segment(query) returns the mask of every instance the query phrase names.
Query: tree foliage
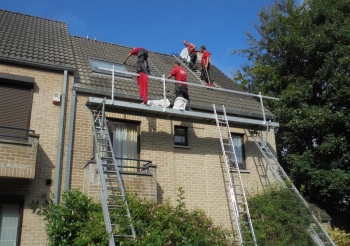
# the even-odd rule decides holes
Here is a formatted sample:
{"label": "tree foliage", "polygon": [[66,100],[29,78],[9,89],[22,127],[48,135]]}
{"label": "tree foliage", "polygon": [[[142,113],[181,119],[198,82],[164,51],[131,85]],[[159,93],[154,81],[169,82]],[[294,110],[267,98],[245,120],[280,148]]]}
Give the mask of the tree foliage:
{"label": "tree foliage", "polygon": [[310,246],[314,245],[312,240],[307,231],[308,226],[309,227],[312,220],[309,209],[304,205],[294,192],[292,192],[287,188],[280,187],[278,186],[259,194],[249,197],[248,200],[250,210],[253,224],[258,245],[299,246]]}
{"label": "tree foliage", "polygon": [[265,102],[274,113],[280,126],[277,130],[276,139],[280,162],[288,171],[297,187],[304,187],[303,193],[312,201],[324,208],[334,216],[337,213],[350,214],[349,202],[342,202],[350,196],[350,130],[349,126],[350,118],[350,10],[350,0],[309,0],[300,5],[296,5],[294,0],[275,0],[274,6],[264,7],[259,14],[260,23],[256,25],[259,35],[258,39],[248,33],[248,40],[249,48],[234,52],[244,55],[248,58],[249,63],[242,66],[242,69],[234,74],[235,81],[251,92],[260,92],[277,97],[281,100]]}
{"label": "tree foliage", "polygon": [[[213,245],[232,245],[232,236],[229,231],[221,226],[215,226],[211,218],[207,217],[204,211],[198,209],[190,210],[186,208],[183,188],[179,188],[178,200],[177,206],[172,206],[169,200],[161,204],[154,200],[143,199],[133,194],[128,194],[128,200],[137,237],[135,241],[124,240],[121,245],[136,245],[140,246],[147,245],[179,245],[198,246],[205,245],[209,246]],[[123,223],[118,229],[118,233],[127,233],[129,226]]]}
{"label": "tree foliage", "polygon": [[41,207],[37,202],[35,207],[31,208],[40,208],[39,212],[47,222],[46,229],[50,246],[84,246],[89,245],[100,246],[104,246],[108,245],[108,235],[105,229],[105,225],[103,219],[102,209],[100,205],[95,203],[83,193],[78,190],[66,190],[62,195],[62,202],[59,204],[54,204],[52,199],[47,199]]}
{"label": "tree foliage", "polygon": [[[127,198],[132,216],[133,223],[137,236],[136,240],[131,240],[124,237],[120,237],[116,239],[120,245],[135,245],[139,246],[146,245],[180,245],[197,246],[204,245],[208,246],[215,245],[232,245],[232,236],[230,232],[221,226],[215,226],[210,218],[206,216],[205,212],[199,209],[191,210],[187,209],[184,200],[184,192],[180,187],[178,198],[178,203],[175,207],[171,205],[169,199],[161,204],[153,200],[141,199],[135,194],[128,194]],[[49,245],[74,246],[84,246],[88,245],[101,246],[107,246],[109,237],[106,231],[101,206],[95,203],[84,194],[78,190],[67,190],[62,194],[62,204],[54,204],[51,199],[47,199],[43,205],[39,205],[39,202],[32,202],[31,208],[36,209],[40,208],[39,212],[47,222],[46,231],[48,235]],[[130,223],[126,216],[125,203],[121,202],[119,205],[124,206],[124,209],[117,210],[109,216],[114,216],[118,219],[117,226],[113,228],[115,235],[130,235]],[[121,200],[119,199],[116,204]]]}

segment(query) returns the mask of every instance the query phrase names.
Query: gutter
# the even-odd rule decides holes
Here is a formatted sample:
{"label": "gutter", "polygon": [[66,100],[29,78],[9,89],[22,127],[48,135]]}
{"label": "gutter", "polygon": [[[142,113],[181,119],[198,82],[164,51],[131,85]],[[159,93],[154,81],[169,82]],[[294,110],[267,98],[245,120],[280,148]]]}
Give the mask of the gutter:
{"label": "gutter", "polygon": [[68,81],[68,74],[67,70],[64,70],[64,77],[62,95],[62,100],[60,117],[59,128],[58,140],[57,155],[55,173],[54,200],[54,204],[58,204],[59,202],[60,195],[61,177],[62,170],[61,163],[62,165],[63,147],[64,134],[65,124],[66,100],[67,87]]}
{"label": "gutter", "polygon": [[21,59],[12,58],[0,56],[0,61],[9,62],[10,62],[21,65],[27,65],[41,68],[50,69],[58,71],[66,70],[70,72],[74,72],[76,70],[75,67],[63,66],[45,63],[46,62],[38,62],[27,60],[24,61]]}
{"label": "gutter", "polygon": [[[111,94],[110,90],[96,89],[85,88],[85,87],[74,86],[74,89],[79,92],[91,94],[96,95],[106,96],[107,98],[111,96]],[[242,111],[230,109],[226,109],[226,112],[229,114],[246,117],[250,117],[256,119],[262,119],[264,114],[260,113],[255,113],[246,111]],[[118,99],[122,99],[135,100],[139,99],[139,97],[131,95],[119,93],[114,93],[114,97]],[[191,108],[211,112],[213,112],[213,108],[211,107],[206,106],[198,105],[191,103]],[[275,119],[275,117],[271,115],[266,115],[266,120],[271,120]],[[219,109],[218,112],[219,112],[223,111]]]}
{"label": "gutter", "polygon": [[[69,124],[68,143],[67,155],[66,162],[66,167],[65,186],[64,190],[68,190],[70,189],[71,169],[72,157],[73,145],[74,125],[76,109],[76,91],[73,86],[71,101],[70,120]],[[73,83],[74,85],[74,80]]]}

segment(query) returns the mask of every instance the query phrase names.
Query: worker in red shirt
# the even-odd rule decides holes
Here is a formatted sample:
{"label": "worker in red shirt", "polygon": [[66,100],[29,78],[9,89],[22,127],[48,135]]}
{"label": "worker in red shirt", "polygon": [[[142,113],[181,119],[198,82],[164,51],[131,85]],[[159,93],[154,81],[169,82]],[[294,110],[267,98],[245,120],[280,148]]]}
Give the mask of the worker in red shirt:
{"label": "worker in red shirt", "polygon": [[199,53],[200,51],[203,55],[202,54],[201,65],[201,73],[200,78],[204,80],[205,80],[207,86],[214,86],[210,78],[210,52],[206,51],[206,47],[201,45]]}
{"label": "worker in red shirt", "polygon": [[194,70],[196,69],[195,64],[196,64],[197,56],[196,46],[194,44],[190,43],[185,40],[184,39],[183,43],[186,47],[187,46],[188,51],[190,58],[190,60],[189,65],[190,69]]}
{"label": "worker in red shirt", "polygon": [[176,81],[180,81],[182,83],[175,83],[174,94],[175,92],[175,98],[180,97],[181,97],[187,100],[186,108],[184,109],[189,110],[191,110],[190,105],[190,101],[188,92],[187,81],[187,77],[185,69],[181,67],[180,63],[178,61],[174,61],[176,62],[173,62],[173,69],[166,78],[169,79],[174,76]]}
{"label": "worker in red shirt", "polygon": [[148,104],[148,78],[147,74],[150,74],[150,71],[148,63],[148,51],[142,47],[138,47],[131,50],[126,57],[124,63],[125,64],[129,57],[133,55],[138,57],[137,58],[137,62],[135,64],[135,68],[137,73],[139,73],[137,80],[139,87],[139,94],[140,96],[143,100],[142,104]]}

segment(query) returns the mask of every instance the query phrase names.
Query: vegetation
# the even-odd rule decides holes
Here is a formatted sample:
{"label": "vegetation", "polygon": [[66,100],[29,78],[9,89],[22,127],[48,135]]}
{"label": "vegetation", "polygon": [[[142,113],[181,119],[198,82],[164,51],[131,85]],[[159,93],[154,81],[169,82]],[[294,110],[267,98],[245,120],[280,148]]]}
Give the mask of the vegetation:
{"label": "vegetation", "polygon": [[335,227],[333,230],[331,227],[326,226],[325,228],[327,232],[337,246],[349,246],[350,244],[350,234],[345,232],[346,231],[340,230],[341,229]]}
{"label": "vegetation", "polygon": [[40,208],[39,212],[47,222],[46,229],[50,246],[84,246],[89,245],[100,246],[104,246],[108,245],[108,235],[105,229],[105,225],[103,219],[103,215],[101,206],[95,203],[84,194],[78,190],[67,190],[62,195],[62,202],[57,205],[53,203],[52,199],[45,199],[45,202],[41,207],[38,202],[32,204],[32,209]]}
{"label": "vegetation", "polygon": [[[213,221],[205,215],[204,211],[198,209],[192,210],[186,209],[185,201],[183,188],[179,188],[178,203],[175,207],[171,205],[169,199],[161,204],[153,200],[142,199],[134,195],[129,195],[128,199],[131,212],[132,210],[133,223],[135,227],[137,238],[135,241],[124,241],[122,245],[186,245],[190,246],[211,245],[232,245],[231,241],[232,237],[228,231],[220,226],[214,226]],[[128,225],[123,224],[117,233],[125,233],[128,229]]]}
{"label": "vegetation", "polygon": [[[259,14],[260,21],[256,28],[259,34],[258,39],[248,33],[248,48],[234,51],[247,57],[249,62],[234,74],[235,81],[248,91],[278,97],[279,101],[266,101],[265,103],[276,116],[280,126],[277,130],[276,138],[279,160],[282,165],[291,176],[295,185],[303,190],[303,195],[308,197],[310,201],[327,211],[333,218],[332,222],[342,226],[349,225],[347,219],[350,215],[350,130],[349,126],[350,118],[350,55],[350,0],[306,0],[301,4],[297,5],[294,0],[275,0],[273,6],[264,7]],[[340,218],[344,218],[344,224],[340,223]]]}
{"label": "vegetation", "polygon": [[[137,238],[134,240],[120,239],[121,245],[186,245],[191,246],[208,245],[232,245],[232,236],[229,231],[219,226],[214,226],[212,220],[206,216],[204,212],[198,209],[192,210],[187,209],[184,200],[184,192],[180,187],[178,198],[178,203],[175,207],[171,205],[169,199],[162,204],[160,204],[153,200],[142,199],[134,194],[128,196],[129,207],[132,212],[133,223],[136,231]],[[88,245],[101,246],[108,246],[108,235],[105,230],[101,206],[95,203],[84,194],[77,190],[68,190],[63,193],[61,204],[55,205],[52,200],[48,200],[41,206],[38,202],[32,203],[32,209],[40,208],[39,212],[48,223],[46,229],[49,239],[49,245],[74,246],[84,246]],[[119,212],[111,215],[119,218],[119,226],[113,229],[116,234],[123,235],[130,234],[129,229],[129,223],[125,218],[125,210],[120,210]]]}
{"label": "vegetation", "polygon": [[249,207],[252,219],[254,229],[258,245],[284,246],[306,246],[313,245],[313,241],[307,232],[307,228],[309,227],[312,220],[309,211],[296,195],[287,188],[283,188],[278,186],[259,194],[257,194],[248,198]]}

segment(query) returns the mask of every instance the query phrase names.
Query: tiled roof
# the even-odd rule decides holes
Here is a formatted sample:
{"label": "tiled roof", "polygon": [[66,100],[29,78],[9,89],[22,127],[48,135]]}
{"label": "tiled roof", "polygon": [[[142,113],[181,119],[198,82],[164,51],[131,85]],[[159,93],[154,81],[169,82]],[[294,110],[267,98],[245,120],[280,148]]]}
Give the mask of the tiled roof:
{"label": "tiled roof", "polygon": [[71,45],[70,38],[66,24],[61,22],[31,16],[4,10],[0,10],[0,60],[16,62],[54,68],[73,70],[75,69],[75,63]]}
{"label": "tiled roof", "polygon": [[[76,80],[75,86],[80,89],[82,88],[87,91],[91,90],[95,93],[111,91],[111,76],[100,74],[92,71],[89,61],[89,58],[99,59],[122,64],[127,54],[131,51],[131,47],[122,46],[79,37],[71,37],[71,38],[77,66]],[[261,107],[259,102],[253,97],[197,87],[189,86],[189,92],[191,103],[191,107],[195,110],[201,109],[206,110],[212,110],[212,104],[224,105],[228,111],[236,115],[248,116],[261,118]],[[115,76],[115,92],[117,97],[132,99],[141,101],[138,96],[138,86],[135,79],[127,79]],[[172,63],[176,59],[171,55],[167,55],[149,51],[149,58],[155,66],[156,69],[150,65],[151,71],[151,75],[160,77],[159,73],[168,75],[172,68]],[[212,77],[220,87],[233,90],[242,91],[240,87],[232,82],[232,81],[212,64],[211,71]],[[149,79],[149,99],[162,99],[163,88],[161,83],[155,80]],[[136,61],[136,56],[131,56],[128,60],[126,66],[129,71],[134,72],[134,65]],[[173,85],[168,84],[168,89],[167,98],[174,99]],[[200,83],[189,71],[187,74],[187,80],[192,83]],[[266,110],[267,116],[272,116],[272,113]]]}

